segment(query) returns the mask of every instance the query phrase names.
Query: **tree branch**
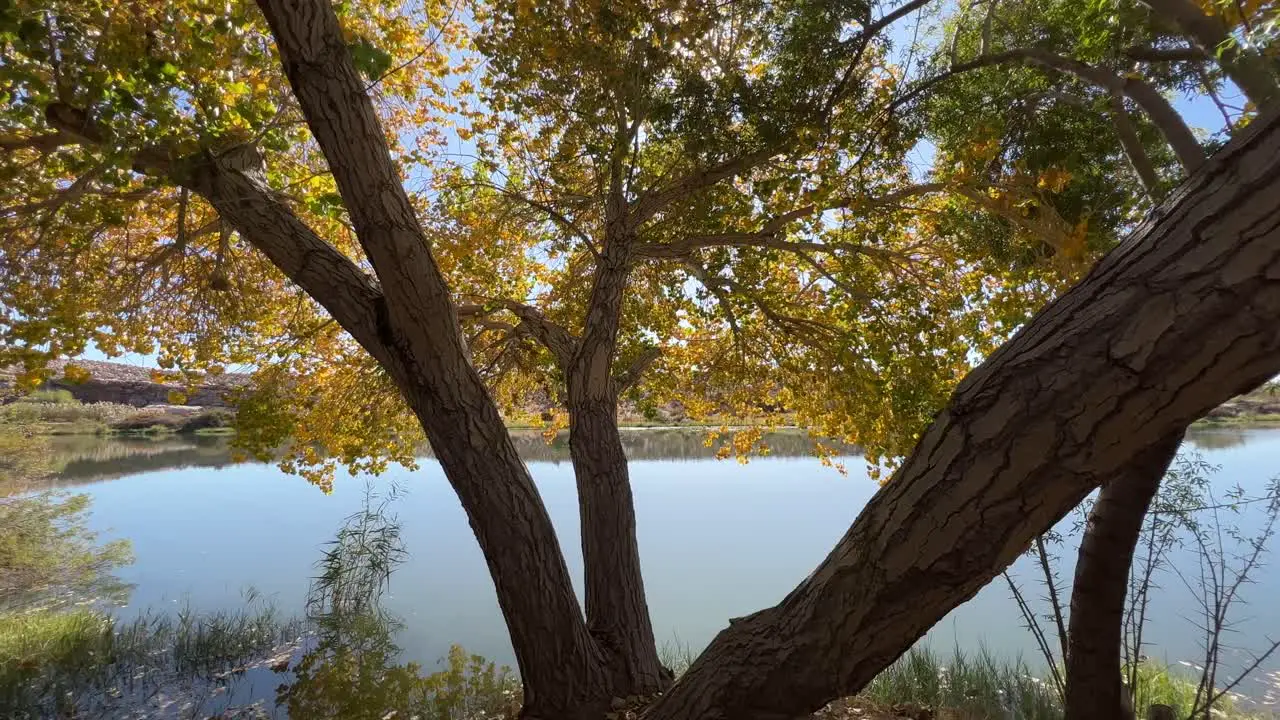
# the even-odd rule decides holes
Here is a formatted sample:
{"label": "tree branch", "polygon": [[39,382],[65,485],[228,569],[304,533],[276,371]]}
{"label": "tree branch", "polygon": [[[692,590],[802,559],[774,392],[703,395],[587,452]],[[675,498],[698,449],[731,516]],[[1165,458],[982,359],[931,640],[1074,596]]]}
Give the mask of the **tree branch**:
{"label": "tree branch", "polygon": [[935,193],[947,189],[944,183],[923,183],[898,190],[876,198],[847,198],[822,206],[811,204],[787,212],[770,219],[756,232],[690,236],[668,243],[643,243],[634,248],[637,256],[667,259],[685,257],[698,248],[721,246],[770,248],[793,252],[818,252],[829,253],[842,250],[874,254],[876,250],[862,246],[783,240],[783,231],[788,224],[828,210],[855,210],[893,205],[908,198]]}
{"label": "tree branch", "polygon": [[943,81],[962,73],[1011,62],[1026,63],[1069,74],[1109,92],[1118,93],[1130,98],[1143,109],[1168,142],[1188,174],[1205,163],[1205,152],[1194,134],[1174,108],[1155,88],[1138,78],[1118,75],[1107,69],[1097,67],[1038,48],[1022,48],[984,55],[962,64],[953,66],[945,72],[921,82],[914,88],[893,101],[886,109],[887,113],[909,102]]}
{"label": "tree branch", "polygon": [[710,167],[691,173],[664,188],[642,196],[633,204],[629,216],[629,221],[632,227],[636,227],[650,219],[677,199],[711,186],[723,180],[743,173],[759,165],[778,153],[777,147],[770,147],[739,156]]}
{"label": "tree branch", "polygon": [[1147,194],[1154,203],[1159,201],[1159,178],[1125,107],[1123,97],[1116,93],[1112,93],[1109,98],[1112,122],[1125,155]]}
{"label": "tree branch", "polygon": [[0,208],[0,218],[14,217],[31,214],[43,211],[54,213],[66,203],[74,200],[83,195],[88,191],[90,183],[100,175],[105,168],[105,164],[100,163],[87,171],[76,179],[64,189],[43,200],[23,205],[5,208]]}
{"label": "tree branch", "polygon": [[1158,48],[1135,45],[1124,49],[1125,56],[1132,60],[1140,62],[1202,62],[1210,59],[1201,49],[1193,47],[1171,48]]}
{"label": "tree branch", "polygon": [[63,146],[77,144],[79,141],[70,135],[59,131],[26,137],[6,136],[0,136],[0,150],[7,153],[25,149],[35,149],[44,154]]}
{"label": "tree branch", "polygon": [[987,0],[988,7],[982,26],[980,40],[980,54],[984,55],[988,53],[990,49],[994,16],[998,4],[998,0]]}
{"label": "tree branch", "polygon": [[578,345],[578,340],[565,328],[549,319],[537,308],[514,300],[482,298],[486,304],[459,304],[457,314],[461,317],[478,317],[488,315],[495,309],[503,309],[515,315],[520,321],[516,328],[522,328],[551,352],[557,363],[562,369],[567,368]]}
{"label": "tree branch", "polygon": [[1190,0],[1140,0],[1161,17],[1170,18],[1206,56],[1215,58],[1223,71],[1258,108],[1267,108],[1280,104],[1280,85],[1267,59],[1240,47],[1218,16],[1206,12]]}
{"label": "tree branch", "polygon": [[244,240],[262,252],[276,267],[323,307],[359,343],[390,370],[404,367],[381,335],[385,302],[378,284],[358,268],[352,260],[321,238],[269,190],[262,174],[261,157],[254,148],[243,148],[219,158],[198,157],[179,164],[174,170],[181,185],[204,197]]}
{"label": "tree branch", "polygon": [[621,394],[634,386],[648,369],[662,354],[662,348],[655,346],[646,348],[622,373],[615,376],[614,382],[617,393]]}
{"label": "tree branch", "polygon": [[491,183],[476,182],[478,186],[488,187],[510,198],[523,203],[545,214],[556,223],[583,242],[594,255],[598,255],[599,252],[590,236],[574,221],[550,205],[504,187]]}
{"label": "tree branch", "polygon": [[[685,265],[704,286],[711,290],[716,286],[727,290],[744,299],[759,310],[766,320],[782,331],[791,333],[798,337],[811,340],[813,347],[821,347],[823,342],[840,335],[840,330],[822,322],[781,312],[773,308],[766,301],[734,279],[711,274],[703,267],[686,259]],[[722,303],[725,299],[713,291]]]}

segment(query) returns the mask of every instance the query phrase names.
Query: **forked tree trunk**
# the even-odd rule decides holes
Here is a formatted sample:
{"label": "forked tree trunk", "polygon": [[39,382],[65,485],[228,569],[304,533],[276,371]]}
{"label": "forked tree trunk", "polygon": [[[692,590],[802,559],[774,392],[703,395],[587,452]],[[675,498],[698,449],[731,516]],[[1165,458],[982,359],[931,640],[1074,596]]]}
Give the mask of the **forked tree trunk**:
{"label": "forked tree trunk", "polygon": [[873,498],[824,562],[777,606],[732,622],[652,709],[646,720],[792,720],[840,696],[856,693],[954,607],[967,600],[1102,481],[1127,474],[1167,446],[1168,439],[1215,406],[1280,372],[1280,173],[1280,116],[1271,114],[1255,121],[1171,196],[1135,233],[1107,256],[1079,284],[1039,313],[1013,338],[968,375],[891,481]]}
{"label": "forked tree trunk", "polygon": [[[549,720],[598,718],[608,706],[610,685],[600,651],[587,630],[551,521],[528,471],[516,451],[497,408],[468,356],[450,293],[398,175],[363,79],[357,73],[329,0],[259,0],[280,52],[283,67],[309,126],[329,165],[364,252],[377,273],[379,285],[347,279],[359,270],[320,239],[298,240],[307,230],[294,218],[280,227],[258,179],[243,175],[245,196],[230,195],[217,177],[208,189],[250,239],[313,294],[387,369],[421,422],[447,478],[465,509],[493,579],[525,687],[524,717]],[[346,298],[352,288],[360,288],[361,297]]]}
{"label": "forked tree trunk", "polygon": [[1132,720],[1133,704],[1122,684],[1121,650],[1125,600],[1133,556],[1147,511],[1184,435],[1180,432],[1157,445],[1130,466],[1128,474],[1112,478],[1105,483],[1090,514],[1078,553],[1072,593],[1066,664],[1066,716],[1068,720]]}
{"label": "forked tree trunk", "polygon": [[616,404],[610,402],[577,404],[571,411],[570,444],[578,491],[585,573],[587,625],[603,654],[614,696],[654,694],[670,685],[673,676],[659,661],[644,589],[636,531],[636,522],[627,462],[618,432]]}
{"label": "forked tree trunk", "polygon": [[570,424],[570,446],[578,493],[585,578],[587,626],[603,653],[613,696],[649,695],[668,687],[673,677],[659,662],[644,586],[637,539],[635,512],[627,462],[617,424],[617,395],[611,367],[616,352],[618,325],[627,279],[629,238],[619,232],[608,238],[594,277],[586,329],[567,372]]}

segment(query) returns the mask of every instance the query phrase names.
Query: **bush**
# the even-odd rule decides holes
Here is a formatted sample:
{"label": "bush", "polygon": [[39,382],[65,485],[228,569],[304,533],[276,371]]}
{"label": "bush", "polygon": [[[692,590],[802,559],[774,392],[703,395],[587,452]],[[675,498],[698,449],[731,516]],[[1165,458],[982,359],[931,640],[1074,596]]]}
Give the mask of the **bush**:
{"label": "bush", "polygon": [[114,430],[134,432],[140,431],[144,432],[153,431],[163,432],[168,431],[176,432],[183,427],[187,418],[153,411],[142,411],[110,424],[110,427]]}
{"label": "bush", "polygon": [[233,413],[224,409],[214,409],[192,416],[182,424],[180,431],[186,433],[194,432],[200,430],[219,429],[232,427],[235,417]]}
{"label": "bush", "polygon": [[77,678],[83,679],[96,674],[94,667],[109,661],[113,636],[111,619],[87,609],[64,613],[49,611],[0,615],[0,704],[5,716],[15,718],[69,715],[74,703],[66,695]]}
{"label": "bush", "polygon": [[34,391],[23,397],[20,402],[38,403],[47,404],[78,404],[78,402],[69,390],[63,389],[51,389],[49,390],[40,390]]}
{"label": "bush", "polygon": [[0,407],[0,421],[15,424],[91,422],[109,425],[138,414],[139,410],[129,405],[105,402],[82,404],[77,401],[58,402],[31,401],[24,399]]}

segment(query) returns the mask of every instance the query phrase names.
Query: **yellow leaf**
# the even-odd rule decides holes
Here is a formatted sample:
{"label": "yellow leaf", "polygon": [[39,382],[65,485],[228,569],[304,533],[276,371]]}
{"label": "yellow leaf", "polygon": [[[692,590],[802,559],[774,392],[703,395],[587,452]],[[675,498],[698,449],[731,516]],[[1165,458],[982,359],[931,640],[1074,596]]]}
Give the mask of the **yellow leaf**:
{"label": "yellow leaf", "polygon": [[1041,174],[1037,181],[1037,187],[1055,193],[1060,193],[1069,183],[1072,178],[1072,174],[1068,171],[1059,169],[1050,169]]}
{"label": "yellow leaf", "polygon": [[66,381],[75,384],[84,383],[90,379],[90,372],[86,369],[80,366],[70,363],[65,366],[63,374]]}

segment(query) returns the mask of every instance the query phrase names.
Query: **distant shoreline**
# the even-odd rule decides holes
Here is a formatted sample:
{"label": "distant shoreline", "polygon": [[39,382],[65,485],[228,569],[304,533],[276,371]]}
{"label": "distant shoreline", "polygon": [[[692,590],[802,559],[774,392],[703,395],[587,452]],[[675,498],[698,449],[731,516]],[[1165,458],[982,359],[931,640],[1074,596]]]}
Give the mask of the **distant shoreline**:
{"label": "distant shoreline", "polygon": [[[181,425],[159,424],[144,427],[116,428],[92,420],[61,422],[16,422],[9,420],[0,420],[0,425],[22,435],[35,437],[90,436],[129,438],[198,437],[234,437],[237,431],[231,426],[189,428]],[[637,422],[619,421],[619,429],[631,431],[726,430],[735,431],[756,427],[767,427],[770,432],[802,432],[806,428],[790,424],[753,423],[738,421],[724,423],[710,422]],[[1260,414],[1201,418],[1190,425],[1195,429],[1236,429],[1280,427],[1280,414]],[[514,421],[506,426],[509,430],[534,432],[544,430],[540,426]]]}

